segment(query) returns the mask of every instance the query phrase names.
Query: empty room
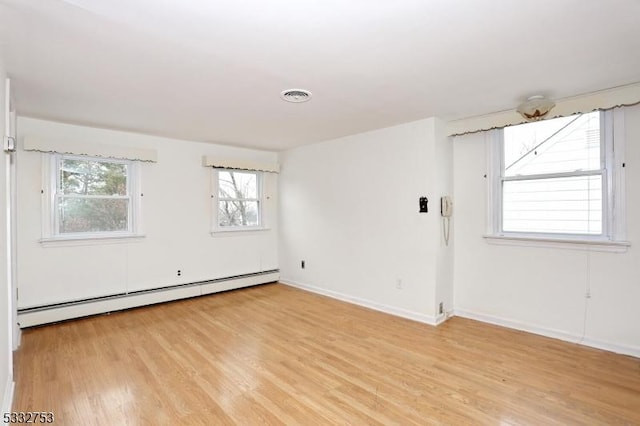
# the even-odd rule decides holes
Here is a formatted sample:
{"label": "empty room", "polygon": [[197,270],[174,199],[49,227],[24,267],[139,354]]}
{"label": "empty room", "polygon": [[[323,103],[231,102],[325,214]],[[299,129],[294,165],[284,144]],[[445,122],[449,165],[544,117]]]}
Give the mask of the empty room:
{"label": "empty room", "polygon": [[640,4],[637,0],[516,2],[509,0],[240,1],[220,0],[0,0],[0,121],[4,158],[0,163],[0,401],[5,424],[118,425],[313,425],[317,424],[448,425],[640,424]]}

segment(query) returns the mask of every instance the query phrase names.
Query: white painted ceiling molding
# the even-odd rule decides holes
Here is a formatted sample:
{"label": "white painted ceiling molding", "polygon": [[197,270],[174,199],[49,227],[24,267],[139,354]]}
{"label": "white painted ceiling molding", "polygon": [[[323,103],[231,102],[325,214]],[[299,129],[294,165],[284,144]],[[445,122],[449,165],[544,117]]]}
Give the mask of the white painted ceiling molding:
{"label": "white painted ceiling molding", "polygon": [[[640,103],[640,82],[578,96],[571,97],[555,101],[556,105],[547,119],[600,110],[604,110],[624,106],[630,106]],[[512,110],[447,122],[448,136],[456,136],[525,123],[527,121],[514,109]]]}
{"label": "white painted ceiling molding", "polygon": [[157,151],[153,149],[145,149],[112,145],[70,140],[59,140],[27,135],[24,137],[23,148],[26,151],[35,151],[49,153],[71,154],[76,155],[83,155],[96,157],[151,162],[157,162]]}
{"label": "white painted ceiling molding", "polygon": [[259,171],[275,173],[279,173],[279,164],[275,163],[261,162],[256,162],[248,160],[230,159],[221,158],[210,156],[203,156],[203,165],[206,167],[211,167],[223,169],[231,169],[242,170]]}

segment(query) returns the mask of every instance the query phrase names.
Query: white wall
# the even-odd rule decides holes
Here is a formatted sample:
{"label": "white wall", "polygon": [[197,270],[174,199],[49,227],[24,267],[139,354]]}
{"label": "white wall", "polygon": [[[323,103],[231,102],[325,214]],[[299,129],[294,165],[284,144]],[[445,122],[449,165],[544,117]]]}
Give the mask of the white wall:
{"label": "white wall", "polygon": [[[202,166],[202,155],[276,162],[277,153],[178,140],[57,123],[20,117],[18,123],[20,148],[26,135],[37,135],[43,138],[89,140],[95,143],[157,149],[158,163],[141,163],[142,211],[143,239],[124,242],[58,243],[42,244],[42,167],[44,154],[18,150],[18,271],[19,309],[86,298],[220,278],[278,268],[277,243],[277,175],[266,173],[265,190],[270,197],[265,207],[270,230],[222,237],[210,235],[211,191],[210,169]],[[182,276],[177,277],[177,270],[182,270]]]}
{"label": "white wall", "polygon": [[[441,280],[443,296],[450,292],[452,281],[450,274],[437,275],[438,255],[441,249],[441,224],[439,212],[439,198],[451,181],[438,184],[435,179],[448,175],[440,169],[450,169],[450,158],[437,158],[436,145],[447,141],[442,135],[442,123],[432,118],[415,122],[338,139],[295,149],[281,154],[282,171],[280,177],[281,208],[280,263],[282,281],[347,300],[430,323],[435,323],[437,302],[436,283]],[[430,197],[429,214],[418,214],[418,199],[422,196]],[[307,268],[301,269],[300,260],[305,260]],[[403,288],[396,288],[399,279]],[[441,263],[446,267],[444,255]]]}
{"label": "white wall", "polygon": [[[604,348],[640,357],[640,230],[640,194],[637,187],[640,177],[640,106],[625,109],[626,135],[627,238],[633,244],[626,253],[591,252],[569,249],[501,246],[488,244],[482,237],[485,232],[486,182],[483,177],[486,172],[485,149],[481,134],[458,137],[454,143],[454,193],[456,230],[454,238],[455,254],[454,283],[455,309],[458,314]],[[590,286],[591,298],[586,300],[585,293]]]}
{"label": "white wall", "polygon": [[[12,339],[12,328],[13,308],[10,300],[11,286],[9,271],[8,241],[9,237],[7,221],[8,199],[7,186],[9,171],[8,160],[9,156],[3,152],[0,162],[0,242],[0,286],[2,290],[0,294],[0,401],[3,412],[10,411],[13,391],[13,378],[12,371],[13,367],[12,350],[13,346]],[[0,120],[0,135],[5,136],[5,105],[6,99],[5,84],[6,74],[3,62],[0,57],[0,110],[3,114]]]}

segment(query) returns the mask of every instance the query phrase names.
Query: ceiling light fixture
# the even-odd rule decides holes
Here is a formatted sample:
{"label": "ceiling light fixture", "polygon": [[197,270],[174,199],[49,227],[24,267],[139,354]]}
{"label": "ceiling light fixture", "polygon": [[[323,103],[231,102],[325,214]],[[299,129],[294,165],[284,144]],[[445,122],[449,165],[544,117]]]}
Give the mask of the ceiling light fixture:
{"label": "ceiling light fixture", "polygon": [[555,103],[541,95],[536,95],[528,98],[527,101],[518,106],[517,111],[519,113],[528,121],[538,121],[543,119],[547,116],[551,109],[555,107]]}
{"label": "ceiling light fixture", "polygon": [[280,92],[280,98],[288,102],[295,103],[300,103],[310,101],[312,94],[310,91],[302,89],[290,89]]}

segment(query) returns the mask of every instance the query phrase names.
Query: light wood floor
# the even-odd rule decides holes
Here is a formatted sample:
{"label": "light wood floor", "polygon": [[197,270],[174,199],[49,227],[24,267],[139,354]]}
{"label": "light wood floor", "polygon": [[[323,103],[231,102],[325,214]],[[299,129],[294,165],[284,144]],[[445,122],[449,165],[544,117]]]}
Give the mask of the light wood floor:
{"label": "light wood floor", "polygon": [[437,328],[354,306],[278,284],[274,284],[25,330],[16,361],[16,390],[13,411],[54,411],[57,424],[75,425],[238,424],[243,425],[266,424],[308,425],[321,424],[502,424],[640,424],[640,360],[456,317]]}

